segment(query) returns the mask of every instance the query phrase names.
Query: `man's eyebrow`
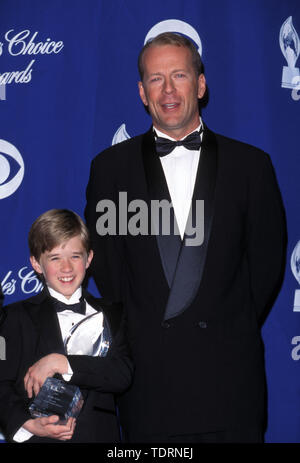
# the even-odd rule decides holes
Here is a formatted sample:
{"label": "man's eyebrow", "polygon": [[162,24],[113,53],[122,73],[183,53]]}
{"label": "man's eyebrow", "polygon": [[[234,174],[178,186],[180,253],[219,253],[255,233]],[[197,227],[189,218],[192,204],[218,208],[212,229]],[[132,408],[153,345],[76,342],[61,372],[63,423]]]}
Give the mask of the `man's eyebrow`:
{"label": "man's eyebrow", "polygon": [[[171,69],[171,73],[183,72],[186,73],[188,72],[188,70],[184,68],[180,68],[172,70]],[[159,72],[153,72],[148,75],[148,77],[159,75],[163,75],[165,73],[157,71]]]}
{"label": "man's eyebrow", "polygon": [[163,75],[163,73],[159,72],[153,72],[148,75],[149,77],[157,75]]}

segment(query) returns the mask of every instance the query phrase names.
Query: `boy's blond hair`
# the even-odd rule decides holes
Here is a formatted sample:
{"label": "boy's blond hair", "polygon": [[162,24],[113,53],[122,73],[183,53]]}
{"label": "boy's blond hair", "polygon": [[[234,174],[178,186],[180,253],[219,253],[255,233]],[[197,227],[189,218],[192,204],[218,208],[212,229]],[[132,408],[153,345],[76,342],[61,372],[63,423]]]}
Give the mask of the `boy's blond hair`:
{"label": "boy's blond hair", "polygon": [[82,244],[88,255],[91,249],[89,233],[87,228],[80,216],[71,210],[63,209],[51,209],[41,215],[35,220],[30,229],[28,239],[30,254],[32,256],[38,261],[43,253],[46,251],[50,251],[57,246],[74,237],[79,235],[81,238]]}

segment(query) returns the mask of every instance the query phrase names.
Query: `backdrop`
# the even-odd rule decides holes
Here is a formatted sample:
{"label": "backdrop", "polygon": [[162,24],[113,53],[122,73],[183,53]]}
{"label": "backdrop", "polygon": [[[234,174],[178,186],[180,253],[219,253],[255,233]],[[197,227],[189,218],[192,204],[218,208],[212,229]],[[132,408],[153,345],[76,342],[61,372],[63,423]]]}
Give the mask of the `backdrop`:
{"label": "backdrop", "polygon": [[[58,0],[0,0],[0,192],[1,242],[0,280],[5,297],[5,304],[33,295],[41,289],[28,261],[27,235],[30,226],[37,216],[51,208],[71,208],[83,217],[86,189],[91,159],[106,147],[147,130],[151,122],[139,99],[137,88],[137,55],[146,38],[167,30],[183,33],[194,40],[204,61],[210,94],[209,104],[203,113],[203,119],[212,130],[257,146],[269,153],[274,164],[286,209],[289,238],[287,263],[284,284],[272,311],[263,328],[267,374],[269,419],[266,442],[300,442],[300,289],[299,158],[300,88],[299,63],[300,0],[175,0]],[[95,283],[90,282],[89,290],[96,295]],[[3,344],[0,359],[4,358],[5,352]]]}

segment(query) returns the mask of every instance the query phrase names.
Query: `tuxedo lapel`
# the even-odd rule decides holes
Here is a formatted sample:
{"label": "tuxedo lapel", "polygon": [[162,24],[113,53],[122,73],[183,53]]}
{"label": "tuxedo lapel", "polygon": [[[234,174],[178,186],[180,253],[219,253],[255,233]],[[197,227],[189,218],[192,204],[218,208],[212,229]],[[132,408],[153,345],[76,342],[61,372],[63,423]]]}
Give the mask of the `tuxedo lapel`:
{"label": "tuxedo lapel", "polygon": [[[149,210],[151,211],[153,205],[157,211],[158,201],[164,207],[166,222],[164,223],[160,214],[159,216],[151,212],[151,226],[156,236],[159,251],[166,279],[170,288],[171,288],[176,269],[178,259],[182,243],[178,229],[173,207],[168,208],[171,204],[171,200],[167,184],[161,163],[155,149],[155,142],[152,128],[144,135],[142,147],[143,160],[149,198]],[[171,226],[169,234],[163,234],[163,232],[168,232],[168,229],[164,230],[165,223]]]}
{"label": "tuxedo lapel", "polygon": [[101,305],[99,302],[102,300],[98,298],[96,298],[92,295],[84,288],[82,288],[82,295],[83,297],[91,307],[97,311],[101,311],[102,309]]}
{"label": "tuxedo lapel", "polygon": [[110,336],[115,337],[120,327],[123,315],[123,308],[122,304],[113,303],[103,298],[100,299],[93,296],[87,291],[83,287],[82,292],[85,299],[89,305],[97,311],[102,311],[104,318],[104,322],[109,330]]}
{"label": "tuxedo lapel", "polygon": [[46,288],[39,294],[39,295],[32,299],[25,302],[26,307],[31,318],[39,334],[38,352],[37,354],[41,356],[51,353],[59,353],[64,354],[65,352],[57,315],[50,297]]}
{"label": "tuxedo lapel", "polygon": [[[217,146],[214,134],[205,127],[204,131],[200,157],[188,223],[200,226],[204,225],[204,234],[202,244],[194,246],[192,238],[185,234],[184,241],[179,257],[174,278],[165,312],[164,319],[172,318],[179,315],[187,309],[195,297],[201,283],[206,257],[214,211],[214,200],[217,169]],[[204,201],[204,224],[202,219],[196,218],[196,200]],[[190,232],[186,228],[186,233]]]}
{"label": "tuxedo lapel", "polygon": [[[173,318],[186,310],[193,300],[199,288],[203,273],[210,236],[214,210],[214,199],[217,169],[217,146],[214,134],[205,126],[202,140],[200,161],[198,167],[190,212],[185,235],[182,242],[179,234],[173,207],[171,208],[170,215],[171,224],[175,224],[175,228],[171,226],[170,234],[162,235],[162,223],[157,222],[155,218],[151,213],[151,223],[155,228],[158,247],[164,271],[170,290],[169,296],[163,319]],[[170,204],[171,200],[167,184],[160,160],[155,149],[155,143],[152,129],[143,136],[142,153],[150,202],[154,200],[160,201],[167,200]],[[189,232],[197,226],[203,227],[203,241],[198,245],[194,245],[193,240],[197,241],[197,236],[191,236]],[[204,225],[203,218],[196,217],[196,212],[202,212],[199,201],[204,203]]]}

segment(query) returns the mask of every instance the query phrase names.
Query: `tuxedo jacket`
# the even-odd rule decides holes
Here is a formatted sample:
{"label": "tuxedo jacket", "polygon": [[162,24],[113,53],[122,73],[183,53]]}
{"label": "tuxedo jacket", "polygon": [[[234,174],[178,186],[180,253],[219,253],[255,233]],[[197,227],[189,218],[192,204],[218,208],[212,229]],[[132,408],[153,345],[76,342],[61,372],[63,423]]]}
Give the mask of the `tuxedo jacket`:
{"label": "tuxedo jacket", "polygon": [[[265,416],[265,382],[263,349],[260,327],[278,292],[284,266],[286,236],[283,206],[270,159],[266,153],[249,145],[215,134],[205,126],[191,209],[196,211],[196,200],[204,200],[204,240],[200,246],[189,246],[176,235],[148,234],[118,233],[118,219],[125,212],[119,204],[119,192],[126,192],[129,209],[127,220],[136,219],[133,200],[139,199],[146,203],[150,212],[152,200],[170,200],[170,195],[155,145],[152,129],[147,133],[113,146],[101,153],[92,161],[85,214],[92,236],[95,255],[92,268],[95,280],[102,295],[123,304],[126,310],[128,337],[135,365],[135,375],[131,387],[122,397],[120,403],[120,416],[128,441],[146,441],[162,434],[178,435],[263,427]],[[117,234],[101,234],[101,219],[107,211],[102,205],[110,205],[110,201],[116,205]]]}
{"label": "tuxedo jacket", "polygon": [[[41,293],[29,299],[9,305],[2,309],[3,315],[0,326],[0,332],[6,342],[6,360],[0,361],[0,428],[8,442],[12,441],[13,437],[18,429],[31,417],[28,408],[30,401],[25,390],[23,379],[29,367],[42,357],[51,353],[65,353],[58,318],[51,300],[45,288]],[[73,375],[69,383],[80,387],[84,400],[84,405],[78,417],[73,437],[69,442],[118,442],[120,438],[118,421],[116,417],[114,395],[122,392],[129,386],[132,375],[132,365],[122,331],[122,310],[120,305],[106,303],[102,300],[95,298],[83,290],[83,294],[88,303],[97,310],[102,310],[108,321],[112,334],[113,339],[110,349],[105,357],[94,357],[82,355],[67,355],[68,360],[73,371]],[[58,440],[33,436],[27,442],[63,442]]]}

